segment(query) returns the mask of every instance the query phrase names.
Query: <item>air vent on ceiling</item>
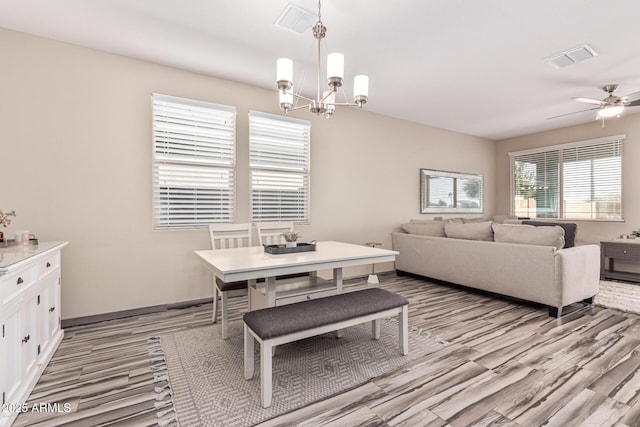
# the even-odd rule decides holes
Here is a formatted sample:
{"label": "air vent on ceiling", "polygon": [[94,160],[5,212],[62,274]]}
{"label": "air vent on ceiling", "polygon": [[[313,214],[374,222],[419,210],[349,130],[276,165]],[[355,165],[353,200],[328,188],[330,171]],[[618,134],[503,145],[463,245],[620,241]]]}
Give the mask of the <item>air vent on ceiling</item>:
{"label": "air vent on ceiling", "polygon": [[274,23],[277,26],[286,30],[302,34],[314,25],[318,17],[313,13],[298,6],[290,3],[286,7]]}
{"label": "air vent on ceiling", "polygon": [[558,69],[599,55],[589,46],[585,44],[567,50],[561,53],[546,58],[545,61],[555,68]]}

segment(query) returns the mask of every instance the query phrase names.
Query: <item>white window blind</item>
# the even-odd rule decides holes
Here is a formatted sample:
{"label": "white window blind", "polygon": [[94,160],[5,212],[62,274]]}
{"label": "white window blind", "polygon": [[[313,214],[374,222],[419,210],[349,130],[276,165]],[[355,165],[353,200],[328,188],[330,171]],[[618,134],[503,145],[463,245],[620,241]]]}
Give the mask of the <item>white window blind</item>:
{"label": "white window blind", "polygon": [[539,150],[532,150],[524,152],[510,153],[513,173],[512,192],[513,214],[520,216],[534,218],[553,218],[577,220],[622,220],[622,164],[624,135],[560,145]]}
{"label": "white window blind", "polygon": [[292,221],[302,223],[310,222],[310,125],[308,121],[251,111],[249,115],[250,131],[251,208],[253,221]]}
{"label": "white window blind", "polygon": [[235,159],[235,108],[221,105],[157,94],[153,94],[153,221],[155,230],[181,228],[203,228],[209,223],[232,222],[235,202],[235,181],[234,177]]}

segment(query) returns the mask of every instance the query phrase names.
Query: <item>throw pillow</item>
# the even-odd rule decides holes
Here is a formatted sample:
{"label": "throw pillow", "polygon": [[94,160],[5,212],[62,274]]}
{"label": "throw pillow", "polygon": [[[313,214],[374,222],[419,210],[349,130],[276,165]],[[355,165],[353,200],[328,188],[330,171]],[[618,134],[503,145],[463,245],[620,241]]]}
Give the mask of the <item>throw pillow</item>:
{"label": "throw pillow", "polygon": [[562,249],[565,243],[564,236],[564,229],[558,226],[548,227],[537,227],[529,225],[519,225],[493,224],[494,238],[496,242],[513,243],[548,246],[553,246],[557,249]]}
{"label": "throw pillow", "polygon": [[410,223],[419,223],[417,224],[426,223],[431,223],[432,221],[433,220],[425,219],[412,219],[411,218]]}
{"label": "throw pillow", "polygon": [[483,218],[479,217],[477,218],[461,218],[463,223],[472,223],[484,222],[488,221]]}
{"label": "throw pillow", "polygon": [[402,229],[407,233],[412,234],[439,237],[445,237],[444,228],[444,223],[436,221],[430,221],[427,223],[410,223],[401,225]]}
{"label": "throw pillow", "polygon": [[447,237],[460,239],[475,240],[492,241],[494,240],[493,236],[492,223],[491,221],[486,221],[484,222],[463,223],[445,222],[444,227],[445,233]]}
{"label": "throw pillow", "polygon": [[501,224],[505,223],[506,220],[517,220],[518,218],[517,216],[509,215],[495,215],[492,217],[492,221],[495,223]]}
{"label": "throw pillow", "polygon": [[527,225],[538,226],[559,226],[563,228],[565,233],[564,237],[565,239],[565,248],[574,247],[577,236],[577,224],[575,223],[554,222],[540,221],[527,220],[523,220],[522,223]]}
{"label": "throw pillow", "polygon": [[463,219],[460,217],[457,217],[453,218],[449,218],[445,220],[445,222],[450,223],[456,223],[461,224],[463,223]]}

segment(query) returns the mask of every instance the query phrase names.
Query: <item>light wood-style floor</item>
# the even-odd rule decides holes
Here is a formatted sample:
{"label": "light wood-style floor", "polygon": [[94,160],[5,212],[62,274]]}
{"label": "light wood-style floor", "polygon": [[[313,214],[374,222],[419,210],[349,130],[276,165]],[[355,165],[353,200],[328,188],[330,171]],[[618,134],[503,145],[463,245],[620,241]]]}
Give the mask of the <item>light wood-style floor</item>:
{"label": "light wood-style floor", "polygon": [[[586,308],[578,307],[558,320],[549,317],[546,308],[419,279],[388,274],[380,276],[382,287],[405,296],[410,300],[410,326],[420,328],[448,344],[444,349],[419,359],[395,372],[371,381],[356,389],[266,422],[265,426],[305,425],[368,426],[383,425],[432,426],[500,425],[525,426],[553,425],[560,426],[640,426],[640,316],[598,307]],[[206,325],[210,322],[211,304],[67,329],[62,343],[30,397],[30,403],[54,402],[71,403],[72,412],[57,414],[20,414],[15,426],[36,425],[41,426],[156,425],[155,396],[147,351],[147,338],[166,332]],[[246,307],[246,297],[232,298],[231,309],[234,318],[239,318]],[[345,281],[345,290],[354,290],[366,286],[364,278]]]}

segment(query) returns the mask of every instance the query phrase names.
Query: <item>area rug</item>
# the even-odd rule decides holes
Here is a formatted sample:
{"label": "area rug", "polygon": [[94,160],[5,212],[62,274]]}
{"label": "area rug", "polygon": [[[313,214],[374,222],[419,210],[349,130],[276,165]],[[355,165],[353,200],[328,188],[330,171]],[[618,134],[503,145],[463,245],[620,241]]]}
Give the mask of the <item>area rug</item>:
{"label": "area rug", "polygon": [[266,409],[261,407],[260,400],[259,358],[256,353],[255,377],[247,382],[243,375],[243,322],[237,321],[229,324],[229,340],[222,340],[220,324],[167,334],[150,340],[155,364],[163,369],[166,362],[170,392],[172,396],[178,423],[182,426],[251,426],[361,385],[371,379],[392,371],[419,357],[439,350],[446,344],[431,337],[428,332],[413,330],[409,333],[409,355],[401,356],[398,349],[398,325],[396,319],[381,320],[381,340],[372,340],[370,323],[344,329],[344,338],[336,339],[334,333],[306,339],[277,347],[273,362],[273,391],[272,406]]}

